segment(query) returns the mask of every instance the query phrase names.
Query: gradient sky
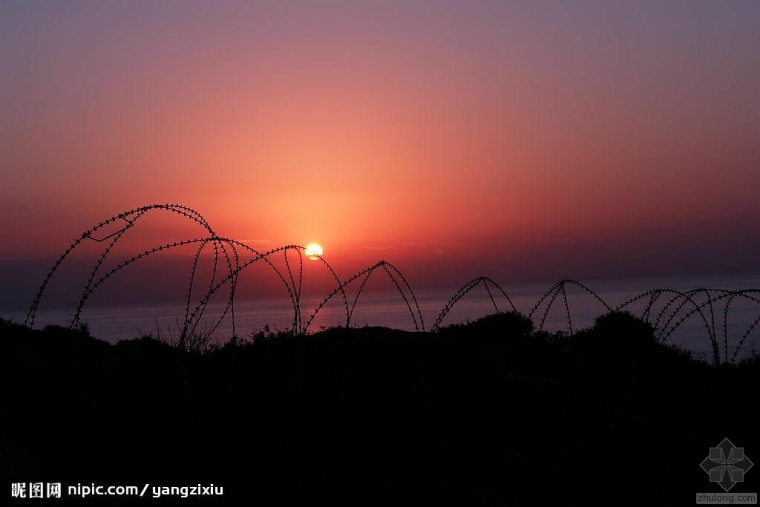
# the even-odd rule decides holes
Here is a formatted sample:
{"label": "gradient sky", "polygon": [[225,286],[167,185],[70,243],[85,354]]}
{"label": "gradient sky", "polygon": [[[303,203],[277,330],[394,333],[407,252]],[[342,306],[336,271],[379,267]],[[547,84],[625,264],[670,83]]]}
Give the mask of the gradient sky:
{"label": "gradient sky", "polygon": [[[760,240],[760,1],[517,2],[491,1],[273,2],[112,1],[64,2],[0,0],[0,231],[0,262],[53,258],[86,228],[120,211],[151,203],[181,203],[200,211],[221,234],[261,247],[320,241],[326,257],[343,276],[381,257],[395,263],[417,285],[437,283],[455,287],[483,273],[503,284],[564,278],[621,277],[758,271]],[[157,242],[146,232],[145,245]]]}

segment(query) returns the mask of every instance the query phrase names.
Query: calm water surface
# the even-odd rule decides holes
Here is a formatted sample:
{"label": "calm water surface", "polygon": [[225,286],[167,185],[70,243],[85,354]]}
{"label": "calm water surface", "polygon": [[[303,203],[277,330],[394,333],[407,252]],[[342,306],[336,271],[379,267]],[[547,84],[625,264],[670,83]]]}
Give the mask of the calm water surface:
{"label": "calm water surface", "polygon": [[[94,335],[111,342],[151,333],[166,337],[177,336],[185,315],[184,305],[153,305],[149,306],[102,307],[86,306],[82,316]],[[442,291],[417,291],[415,295],[422,319],[412,304],[414,318],[399,292],[362,293],[355,307],[351,321],[352,326],[379,325],[406,330],[425,329],[430,330],[456,289]],[[613,308],[651,289],[670,288],[684,291],[697,288],[720,289],[760,289],[760,275],[689,278],[593,281],[585,284]],[[582,289],[567,285],[567,309],[561,295],[546,312],[548,298],[533,314],[535,326],[551,331],[569,331],[591,326],[596,317],[607,311],[602,303]],[[235,300],[235,333],[245,337],[269,324],[271,329],[285,330],[292,328],[294,315],[292,303],[288,297],[253,300]],[[724,336],[728,335],[728,356],[730,360],[737,343],[760,315],[760,304],[738,297],[731,302],[727,321],[724,325],[725,300],[713,308],[713,317],[707,307],[704,311],[708,318],[707,327],[719,338],[722,358],[725,350]],[[479,285],[457,302],[441,321],[441,325],[470,321],[499,310],[511,310],[512,306],[500,292],[491,286],[494,302],[483,285]],[[675,328],[668,341],[694,351],[697,357],[711,360],[711,346],[705,322],[695,313]],[[552,285],[502,286],[516,309],[527,315]],[[316,315],[307,329],[312,332],[331,326],[346,325],[346,312],[342,297],[336,294]],[[35,327],[42,327],[48,324],[65,324],[72,316],[72,309],[43,309],[37,312]],[[225,303],[210,303],[197,329],[208,330],[223,313]],[[302,325],[306,323],[326,294],[301,297]],[[760,350],[760,325],[756,325],[739,350],[738,359],[745,357],[754,349]],[[233,332],[232,320],[228,312],[214,333],[215,341],[225,341]],[[688,305],[669,323],[666,313],[659,326],[661,331],[672,328],[687,311]],[[645,298],[626,307],[635,315],[641,315],[650,299]],[[668,303],[672,296],[662,295],[652,307],[653,316]],[[23,323],[25,312],[3,312],[4,317]],[[356,291],[347,289],[349,306],[353,303]],[[570,324],[567,317],[568,309],[571,315]],[[413,304],[411,294],[406,297]]]}

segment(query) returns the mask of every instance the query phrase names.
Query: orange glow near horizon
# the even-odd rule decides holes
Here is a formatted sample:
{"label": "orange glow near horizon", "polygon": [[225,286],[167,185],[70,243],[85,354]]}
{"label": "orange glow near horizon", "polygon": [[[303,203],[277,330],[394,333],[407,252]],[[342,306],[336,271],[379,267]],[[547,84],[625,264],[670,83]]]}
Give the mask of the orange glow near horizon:
{"label": "orange glow near horizon", "polygon": [[[760,67],[752,64],[760,39],[753,23],[759,7],[744,3],[729,12],[698,5],[687,20],[670,6],[543,6],[446,2],[434,10],[409,4],[338,2],[292,10],[282,5],[187,5],[175,10],[130,3],[84,13],[83,8],[39,4],[0,15],[6,43],[0,48],[9,76],[3,93],[2,164],[0,260],[56,257],[89,226],[125,210],[153,203],[182,203],[204,214],[218,234],[264,250],[314,237],[329,246],[329,263],[347,271],[382,258],[460,281],[459,271],[479,275],[499,271],[544,279],[548,271],[532,261],[548,251],[562,259],[561,278],[571,276],[592,257],[603,273],[626,273],[634,259],[656,259],[663,244],[675,252],[699,252],[693,269],[745,269],[760,233],[758,193],[760,177],[756,132],[760,132]],[[135,240],[147,248],[157,245],[177,222],[165,221]],[[741,261],[702,246],[705,233],[714,244],[739,244]]]}

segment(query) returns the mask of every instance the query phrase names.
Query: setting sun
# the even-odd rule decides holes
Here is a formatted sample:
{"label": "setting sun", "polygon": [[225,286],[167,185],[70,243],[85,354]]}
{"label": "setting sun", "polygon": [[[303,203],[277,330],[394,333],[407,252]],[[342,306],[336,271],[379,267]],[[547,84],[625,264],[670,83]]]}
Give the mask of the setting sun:
{"label": "setting sun", "polygon": [[323,255],[323,250],[320,245],[315,243],[310,243],[312,244],[307,245],[304,251],[305,255],[307,255],[310,260],[318,260],[321,255]]}

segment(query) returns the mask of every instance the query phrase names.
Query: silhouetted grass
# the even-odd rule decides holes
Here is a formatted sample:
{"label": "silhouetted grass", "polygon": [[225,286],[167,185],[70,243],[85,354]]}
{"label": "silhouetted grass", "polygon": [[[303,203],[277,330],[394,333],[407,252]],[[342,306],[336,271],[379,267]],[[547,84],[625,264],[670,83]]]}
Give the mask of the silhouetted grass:
{"label": "silhouetted grass", "polygon": [[258,505],[376,505],[674,504],[712,486],[698,464],[725,436],[748,451],[758,448],[758,418],[750,408],[760,376],[760,363],[756,355],[735,366],[716,367],[693,359],[689,353],[657,342],[650,325],[626,313],[611,313],[597,319],[594,326],[571,335],[535,331],[531,321],[518,313],[505,313],[442,329],[437,333],[413,333],[377,327],[327,329],[308,337],[264,329],[201,352],[174,347],[148,336],[111,345],[80,331],[52,326],[39,331],[0,320],[4,430],[1,475],[12,482],[42,480],[76,483],[104,481],[224,485],[226,498]]}

